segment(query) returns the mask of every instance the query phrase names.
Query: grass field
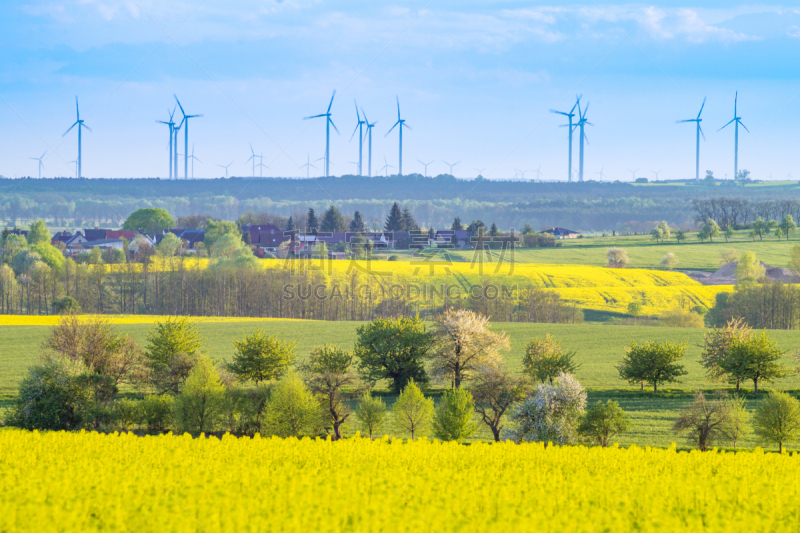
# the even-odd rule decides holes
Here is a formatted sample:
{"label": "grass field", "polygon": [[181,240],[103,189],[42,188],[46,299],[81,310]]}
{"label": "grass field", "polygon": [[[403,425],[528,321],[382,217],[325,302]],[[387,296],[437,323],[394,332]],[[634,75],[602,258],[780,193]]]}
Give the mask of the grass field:
{"label": "grass field", "polygon": [[[676,243],[674,237],[663,244],[656,244],[649,235],[592,237],[580,239],[567,239],[559,241],[562,247],[546,248],[522,249],[515,250],[514,260],[521,263],[560,264],[575,264],[601,266],[606,265],[605,250],[611,247],[621,247],[627,249],[630,259],[630,268],[640,268],[661,269],[660,261],[667,252],[675,253],[679,259],[678,270],[694,270],[713,271],[718,269],[721,253],[732,249],[755,252],[760,260],[772,266],[787,267],[790,260],[791,248],[796,244],[800,244],[800,232],[795,232],[787,242],[784,238],[779,241],[773,236],[764,237],[763,241],[754,241],[748,237],[749,231],[737,231],[732,239],[726,243],[724,237],[717,238],[712,242],[702,242],[697,239],[696,233],[687,233],[688,239],[681,244]],[[473,251],[454,251],[454,256],[466,261],[472,261]]]}
{"label": "grass field", "polygon": [[[676,411],[691,402],[692,392],[697,389],[708,390],[720,388],[724,385],[707,381],[697,360],[704,330],[645,326],[615,326],[592,324],[564,325],[513,323],[497,323],[493,328],[505,330],[511,337],[511,349],[505,356],[512,371],[520,371],[525,344],[531,339],[550,333],[560,339],[565,348],[576,351],[576,360],[580,365],[575,376],[589,391],[589,401],[616,399],[637,423],[632,431],[619,440],[623,444],[667,446],[676,439],[671,427]],[[232,339],[257,328],[298,342],[298,355],[302,359],[313,346],[328,342],[351,348],[356,336],[357,322],[328,322],[277,320],[253,320],[243,321],[219,320],[198,322],[198,327],[205,339],[207,352],[214,360],[231,359],[233,351]],[[615,367],[632,340],[687,342],[687,354],[683,362],[689,374],[679,383],[670,385],[656,395],[649,391],[641,392],[619,380]],[[48,334],[49,326],[0,326],[0,397],[7,401],[16,394],[17,386],[27,367],[35,362],[41,344]],[[771,331],[770,335],[776,339],[783,350],[791,351],[800,344],[800,331]],[[141,344],[145,342],[149,323],[115,325],[118,330],[132,334]],[[793,376],[763,388],[800,390],[800,377]],[[482,427],[476,439],[490,439],[490,433]],[[784,362],[792,368],[795,364],[793,358],[787,356]],[[395,399],[386,394],[387,403],[391,405]],[[751,447],[757,444],[753,439],[744,444]]]}

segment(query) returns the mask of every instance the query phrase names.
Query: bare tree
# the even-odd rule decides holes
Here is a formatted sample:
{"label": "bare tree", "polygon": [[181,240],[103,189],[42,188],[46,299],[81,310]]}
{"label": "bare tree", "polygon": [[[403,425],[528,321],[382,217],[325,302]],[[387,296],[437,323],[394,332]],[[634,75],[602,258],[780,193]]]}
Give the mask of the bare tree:
{"label": "bare tree", "polygon": [[674,425],[674,430],[680,432],[688,431],[687,439],[696,445],[702,451],[706,451],[711,448],[716,441],[725,437],[725,429],[730,424],[731,410],[730,404],[719,394],[714,400],[709,402],[700,390],[695,395],[693,403],[686,409],[681,412]]}
{"label": "bare tree", "polygon": [[475,376],[475,382],[472,391],[475,402],[475,411],[481,416],[482,420],[491,430],[495,440],[499,443],[503,425],[503,419],[511,404],[523,400],[530,387],[529,382],[523,377],[517,377],[513,376],[503,369],[490,367],[485,367],[478,370]]}

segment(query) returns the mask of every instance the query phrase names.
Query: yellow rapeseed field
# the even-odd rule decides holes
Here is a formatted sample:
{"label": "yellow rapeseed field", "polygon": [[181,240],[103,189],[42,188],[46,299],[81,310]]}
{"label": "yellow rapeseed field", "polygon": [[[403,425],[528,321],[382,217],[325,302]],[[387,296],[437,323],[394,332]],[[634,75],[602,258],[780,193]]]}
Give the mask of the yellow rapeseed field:
{"label": "yellow rapeseed field", "polygon": [[302,440],[172,437],[142,437],[83,433],[44,433],[0,429],[0,531],[48,531],[327,532],[504,532],[527,531],[582,532],[797,532],[800,528],[800,457],[762,453],[678,453],[673,449],[550,447],[534,444],[474,444],[469,446],[423,441],[408,443],[355,439],[339,442]]}

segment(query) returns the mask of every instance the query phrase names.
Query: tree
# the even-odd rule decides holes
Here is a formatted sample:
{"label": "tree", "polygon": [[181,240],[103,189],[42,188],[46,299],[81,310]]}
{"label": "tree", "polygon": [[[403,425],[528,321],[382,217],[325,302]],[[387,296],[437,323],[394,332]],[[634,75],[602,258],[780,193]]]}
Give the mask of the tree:
{"label": "tree", "polygon": [[695,393],[693,403],[681,412],[672,429],[678,432],[688,431],[687,439],[698,447],[699,451],[708,451],[716,441],[724,438],[724,430],[730,421],[730,407],[719,394],[714,400],[709,402],[701,391]]}
{"label": "tree", "polygon": [[291,216],[290,216],[287,222],[286,228],[285,231],[287,232],[291,232],[296,230],[296,228],[293,217]]}
{"label": "tree", "polygon": [[523,227],[522,232],[523,235],[530,235],[534,233],[533,227],[529,226],[531,225],[526,223]]}
{"label": "tree", "polygon": [[357,210],[354,213],[353,219],[350,223],[349,227],[349,231],[355,233],[365,233],[367,230],[366,226],[364,222],[362,214]]}
{"label": "tree", "polygon": [[727,244],[729,239],[733,237],[735,233],[733,227],[729,224],[725,229],[723,233],[724,236]]}
{"label": "tree", "polygon": [[670,252],[663,256],[661,263],[662,266],[669,270],[673,270],[677,266],[678,262],[677,256],[674,253]]}
{"label": "tree", "polygon": [[478,426],[472,420],[475,406],[472,394],[468,389],[455,389],[444,392],[442,400],[436,409],[433,422],[434,436],[443,441],[455,441],[459,443],[473,435]]}
{"label": "tree", "polygon": [[300,367],[307,377],[306,381],[311,392],[319,396],[324,412],[323,417],[332,428],[334,441],[343,438],[341,428],[351,413],[349,402],[361,389],[358,378],[352,367],[354,354],[331,344],[327,344],[311,349],[308,360]]}
{"label": "tree", "polygon": [[800,437],[800,402],[788,394],[781,392],[772,392],[768,397],[759,403],[753,421],[754,431],[757,437],[764,443],[778,444],[778,451],[782,453],[783,443],[795,441]]}
{"label": "tree", "polygon": [[659,383],[669,383],[677,381],[677,378],[688,373],[683,366],[676,363],[683,357],[686,347],[685,343],[656,343],[652,341],[648,341],[640,345],[634,341],[628,349],[622,361],[616,367],[622,379],[632,383],[642,383],[642,390],[645,383],[652,384],[656,393]]}
{"label": "tree", "polygon": [[754,384],[754,395],[758,395],[758,382],[769,382],[787,375],[788,369],[778,361],[784,356],[773,339],[770,339],[763,330],[759,335],[740,336],[732,338],[725,354],[718,362],[720,370],[738,382],[745,379],[751,379]]}
{"label": "tree", "polygon": [[561,374],[572,374],[578,367],[573,360],[575,352],[564,352],[559,341],[547,333],[544,340],[531,339],[526,347],[523,362],[523,372],[532,379],[544,383],[548,381],[552,384],[554,379]]}
{"label": "tree", "polygon": [[460,218],[461,217],[455,217],[450,229],[453,231],[459,230],[463,230],[464,228],[463,224]]}
{"label": "tree", "polygon": [[676,231],[675,236],[676,239],[679,244],[683,242],[687,238],[685,232],[681,230],[677,230],[679,231]]}
{"label": "tree", "polygon": [[357,338],[354,351],[359,361],[357,367],[362,377],[370,383],[386,378],[391,381],[392,390],[396,393],[402,390],[411,379],[421,383],[426,383],[428,379],[424,366],[424,361],[433,341],[423,321],[417,318],[383,319],[379,318],[357,329]]}
{"label": "tree", "polygon": [[239,235],[227,233],[215,240],[211,249],[212,265],[218,269],[235,268],[252,268],[258,264],[258,260],[249,246],[241,239]]}
{"label": "tree", "polygon": [[627,314],[634,317],[634,325],[635,325],[639,316],[641,316],[643,308],[642,304],[638,302],[630,302],[627,307]]}
{"label": "tree", "polygon": [[494,237],[495,235],[496,237],[499,233],[499,230],[495,222],[493,221],[489,231],[489,234]]}
{"label": "tree", "polygon": [[264,381],[280,379],[294,362],[296,358],[295,352],[296,342],[280,340],[277,334],[270,336],[261,328],[249,335],[245,335],[241,340],[233,339],[235,350],[232,362],[225,365],[226,369],[236,376],[241,381],[252,381],[259,383]]}
{"label": "tree", "polygon": [[786,214],[781,221],[778,227],[783,234],[786,238],[788,240],[791,232],[797,228],[797,226],[793,220],[792,214]]}
{"label": "tree", "polygon": [[213,250],[214,244],[225,235],[232,235],[239,241],[241,241],[242,234],[235,222],[220,220],[208,220],[203,242],[205,246],[211,250]]}
{"label": "tree", "polygon": [[800,244],[797,244],[792,247],[791,254],[791,258],[788,267],[797,273],[800,272]]}
{"label": "tree", "polygon": [[335,205],[331,204],[327,210],[323,214],[320,224],[320,230],[324,232],[343,232],[347,230],[347,225],[342,215]]}
{"label": "tree", "polygon": [[606,253],[607,263],[608,268],[624,268],[629,264],[629,259],[627,251],[621,248],[613,247],[608,249]]}
{"label": "tree", "polygon": [[728,355],[731,344],[735,341],[749,338],[753,336],[752,329],[740,318],[734,318],[729,320],[723,328],[716,328],[704,335],[703,351],[700,357],[700,363],[706,370],[707,377],[713,381],[722,381],[727,379],[730,383],[735,383],[738,392],[740,385],[740,380],[728,374],[720,364]]}
{"label": "tree", "polygon": [[472,372],[481,367],[498,367],[502,362],[501,349],[510,349],[510,342],[504,332],[496,333],[490,330],[489,318],[469,310],[449,309],[437,317],[431,331],[433,341],[430,356],[432,363],[431,374],[439,381],[450,382],[453,387],[459,388],[463,382],[472,378]]}
{"label": "tree", "polygon": [[671,239],[671,229],[666,221],[661,221],[651,232],[652,237],[658,242],[659,240],[663,243],[667,239]]}
{"label": "tree", "polygon": [[721,252],[719,266],[724,266],[730,263],[735,261],[739,261],[741,254],[740,250],[732,249],[725,251]]}
{"label": "tree", "polygon": [[380,397],[374,397],[367,391],[365,391],[358,402],[355,412],[355,416],[359,423],[360,430],[367,432],[371,440],[373,438],[374,433],[382,429],[386,420],[386,405]]}
{"label": "tree", "polygon": [[769,231],[769,226],[763,218],[760,217],[749,225],[751,228],[759,238],[761,242],[765,233]]}
{"label": "tree", "polygon": [[313,208],[309,208],[306,225],[307,229],[307,233],[311,234],[315,234],[320,228],[320,224],[316,216]]}
{"label": "tree", "polygon": [[738,442],[750,431],[750,415],[746,408],[744,398],[737,395],[730,398],[725,398],[729,416],[727,422],[721,427],[721,434],[724,439],[732,443],[735,451]]}
{"label": "tree", "polygon": [[720,233],[720,229],[717,223],[713,219],[709,218],[705,222],[701,229],[698,237],[702,240],[709,239],[712,243],[714,237],[718,237]]}
{"label": "tree", "polygon": [[496,442],[499,442],[503,427],[502,423],[508,410],[511,405],[524,399],[528,388],[528,382],[523,378],[517,378],[502,369],[494,368],[481,368],[476,374],[475,382],[472,388],[475,405],[475,411],[480,415],[483,422],[490,428]]}
{"label": "tree", "polygon": [[223,406],[224,388],[220,381],[220,376],[210,359],[204,356],[200,356],[195,359],[193,367],[186,380],[180,393],[175,402],[175,412],[174,419],[179,431],[194,434],[204,433],[215,430],[220,421]]}
{"label": "tree", "polygon": [[76,314],[80,313],[80,305],[78,301],[74,298],[70,296],[64,296],[53,301],[53,309],[56,313],[63,314]]}
{"label": "tree", "polygon": [[40,219],[35,221],[30,225],[27,241],[28,245],[49,244],[51,243],[51,238],[49,230],[46,224],[43,220]]}
{"label": "tree", "polygon": [[580,434],[602,446],[607,447],[611,444],[611,440],[617,435],[626,432],[631,428],[632,424],[630,417],[621,409],[616,401],[608,400],[605,405],[599,401],[588,409],[585,413],[578,428]]}
{"label": "tree", "polygon": [[578,424],[586,404],[586,393],[582,386],[569,374],[561,374],[554,384],[540,384],[532,395],[512,406],[511,418],[516,424],[516,429],[506,431],[506,437],[516,442],[552,442],[558,445],[567,445],[575,443]]}
{"label": "tree", "polygon": [[742,254],[736,269],[736,278],[738,283],[745,283],[758,281],[763,278],[766,272],[765,267],[758,261],[754,252],[749,252],[749,251]]}
{"label": "tree", "polygon": [[169,258],[175,256],[181,250],[182,244],[181,240],[173,233],[165,233],[156,247],[156,254],[162,258]]}
{"label": "tree", "polygon": [[122,229],[129,231],[138,231],[154,235],[161,233],[166,229],[174,227],[174,222],[172,217],[166,210],[159,208],[142,208],[133,212],[126,220],[123,224]]}
{"label": "tree", "polygon": [[678,327],[701,328],[705,327],[703,316],[693,310],[686,310],[680,307],[676,307],[663,313],[659,318],[660,322],[667,327]]}
{"label": "tree", "polygon": [[425,436],[429,428],[434,410],[434,403],[432,399],[426,398],[413,379],[410,379],[407,384],[398,397],[392,409],[394,423],[397,428],[403,431],[410,433],[412,442],[418,436]]}
{"label": "tree", "polygon": [[387,231],[403,231],[404,227],[403,220],[403,214],[397,202],[394,202],[391,208],[388,216],[384,225],[384,229]]}
{"label": "tree", "polygon": [[148,343],[145,352],[145,357],[150,374],[149,378],[159,393],[170,392],[177,393],[189,374],[196,358],[200,353],[202,341],[196,325],[184,317],[178,318],[167,317],[163,322],[157,322],[154,330],[149,330],[147,337]]}
{"label": "tree", "polygon": [[410,210],[407,206],[404,206],[402,213],[402,231],[409,231],[418,230],[419,227]]}
{"label": "tree", "polygon": [[283,438],[294,437],[314,436],[320,434],[322,422],[319,402],[298,376],[294,373],[289,373],[273,389],[266,406],[266,426],[272,434]]}

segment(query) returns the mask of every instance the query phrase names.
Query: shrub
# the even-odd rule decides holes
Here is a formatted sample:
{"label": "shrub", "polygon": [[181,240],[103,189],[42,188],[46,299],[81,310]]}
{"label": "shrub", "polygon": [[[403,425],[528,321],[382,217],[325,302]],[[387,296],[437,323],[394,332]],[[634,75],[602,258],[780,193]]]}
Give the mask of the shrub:
{"label": "shrub", "polygon": [[355,416],[359,423],[360,430],[368,433],[370,439],[372,439],[375,432],[380,431],[384,426],[386,419],[386,405],[380,397],[374,397],[368,392],[364,392],[357,405],[355,412]]}
{"label": "shrub", "polygon": [[61,314],[70,313],[80,313],[80,305],[76,299],[70,296],[64,296],[53,301],[53,310],[57,313]]}
{"label": "shrub", "polygon": [[287,369],[295,360],[295,350],[296,342],[278,340],[278,335],[269,336],[260,328],[250,335],[245,335],[243,339],[233,341],[235,352],[232,363],[226,364],[227,369],[242,381],[253,381],[257,383],[267,380],[280,379]]}
{"label": "shrub", "polygon": [[607,266],[610,268],[624,268],[628,265],[629,261],[628,253],[625,249],[614,247],[607,249],[606,257],[607,259]]}
{"label": "shrub", "polygon": [[605,405],[599,401],[588,409],[585,413],[578,428],[578,432],[585,437],[599,445],[605,447],[609,446],[613,437],[629,430],[632,424],[629,416],[621,409],[616,401],[608,400]]}
{"label": "shrub", "polygon": [[410,433],[412,441],[418,436],[425,436],[429,428],[434,408],[434,404],[432,399],[425,398],[424,394],[412,378],[398,397],[393,407],[393,418],[395,426],[400,430]]}
{"label": "shrub", "polygon": [[455,389],[445,392],[439,405],[436,409],[433,422],[434,436],[440,440],[461,442],[474,434],[477,427],[472,419],[475,405],[471,391],[463,389]]}
{"label": "shrub", "polygon": [[299,437],[320,435],[322,422],[320,406],[314,396],[296,374],[290,373],[274,387],[266,404],[266,417],[265,424],[268,432],[279,437]]}
{"label": "shrub", "polygon": [[660,317],[660,323],[666,327],[676,327],[699,328],[705,327],[703,316],[695,312],[676,307],[664,313]]}
{"label": "shrub", "polygon": [[763,278],[766,272],[764,266],[758,261],[754,252],[748,252],[743,253],[740,257],[735,274],[738,283],[756,282]]}
{"label": "shrub", "polygon": [[175,397],[168,395],[149,395],[140,401],[141,417],[141,423],[147,430],[164,432],[173,426],[173,415],[175,408]]}
{"label": "shrub", "polygon": [[220,381],[219,374],[208,357],[201,356],[196,359],[195,364],[188,376],[181,392],[175,401],[174,410],[174,421],[179,431],[194,434],[209,432],[215,430],[220,420],[223,404],[223,397],[224,389]]}
{"label": "shrub", "polygon": [[673,270],[677,265],[679,261],[677,257],[674,253],[670,252],[663,256],[661,263],[662,266],[669,270]]}
{"label": "shrub", "polygon": [[116,401],[113,405],[112,411],[115,427],[122,430],[129,430],[136,426],[143,425],[143,421],[141,401],[122,398]]}
{"label": "shrub", "polygon": [[194,364],[194,360],[200,353],[202,342],[196,324],[188,321],[185,317],[177,318],[168,317],[165,321],[157,323],[154,330],[150,330],[147,337],[148,343],[145,354],[149,373],[149,380],[159,393],[170,392],[177,393],[189,374]]}
{"label": "shrub", "polygon": [[532,379],[542,382],[548,381],[552,384],[554,379],[561,374],[572,374],[578,367],[573,360],[575,352],[564,352],[559,341],[547,333],[544,340],[532,339],[526,347],[523,363],[523,372]]}
{"label": "shrub", "polygon": [[730,404],[726,403],[722,396],[718,395],[714,400],[709,402],[701,391],[695,393],[693,403],[681,412],[673,427],[676,432],[688,432],[687,439],[702,451],[707,451],[719,440],[724,439],[725,429],[731,422]]}

